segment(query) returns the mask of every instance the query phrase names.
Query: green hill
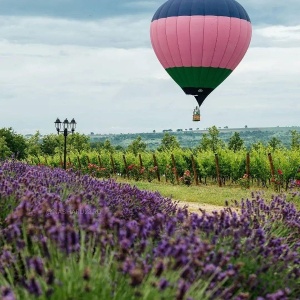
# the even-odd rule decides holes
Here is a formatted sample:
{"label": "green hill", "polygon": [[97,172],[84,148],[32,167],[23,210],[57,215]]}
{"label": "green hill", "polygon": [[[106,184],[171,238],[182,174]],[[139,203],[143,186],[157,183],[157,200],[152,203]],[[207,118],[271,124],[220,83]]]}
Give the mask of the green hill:
{"label": "green hill", "polygon": [[[192,148],[198,145],[204,133],[208,133],[208,130],[194,130],[191,128],[187,130],[178,129],[174,131],[169,129],[162,132],[142,133],[114,134],[91,134],[90,137],[92,142],[104,142],[105,140],[109,140],[113,146],[117,146],[126,147],[139,136],[141,136],[143,141],[147,143],[148,149],[155,149],[159,146],[164,135],[167,132],[177,137],[179,142],[182,147],[188,147]],[[279,138],[285,147],[289,147],[291,142],[291,131],[294,130],[300,132],[300,127],[262,127],[260,128],[219,128],[220,133],[219,137],[227,143],[234,132],[238,132],[245,143],[246,147],[248,147],[252,144],[260,141],[265,144],[273,137]]]}

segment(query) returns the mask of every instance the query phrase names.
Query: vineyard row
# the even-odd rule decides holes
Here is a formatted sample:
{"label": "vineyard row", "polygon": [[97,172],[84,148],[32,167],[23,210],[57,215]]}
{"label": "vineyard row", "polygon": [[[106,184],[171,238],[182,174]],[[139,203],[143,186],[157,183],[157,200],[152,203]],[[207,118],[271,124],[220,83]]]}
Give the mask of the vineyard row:
{"label": "vineyard row", "polygon": [[[288,182],[297,176],[300,163],[300,153],[295,150],[278,150],[271,154],[262,149],[253,151],[250,153],[243,151],[234,152],[227,149],[220,149],[217,154],[210,151],[193,153],[192,151],[179,149],[172,152],[146,152],[136,155],[130,152],[125,154],[120,151],[112,154],[108,152],[103,152],[99,153],[94,151],[68,155],[67,162],[67,168],[78,170],[85,174],[91,174],[100,178],[108,178],[117,175],[138,180],[146,180],[151,181],[155,179],[161,181],[163,177],[165,181],[179,184],[182,180],[193,184],[206,183],[208,179],[212,179],[220,185],[227,183],[244,182],[254,181],[259,185],[266,185],[267,183],[279,181],[281,185],[287,187]],[[26,163],[33,164],[40,164],[55,167],[61,167],[63,163],[61,155],[44,157],[29,157]]]}

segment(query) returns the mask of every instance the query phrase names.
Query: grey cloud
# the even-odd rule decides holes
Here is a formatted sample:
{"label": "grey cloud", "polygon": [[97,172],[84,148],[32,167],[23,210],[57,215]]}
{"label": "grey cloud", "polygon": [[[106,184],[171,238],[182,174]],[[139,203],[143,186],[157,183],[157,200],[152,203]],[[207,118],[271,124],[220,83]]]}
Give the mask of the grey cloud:
{"label": "grey cloud", "polygon": [[[191,120],[191,114],[196,102],[193,97],[185,95],[179,87],[169,77],[157,61],[151,49],[98,49],[94,47],[31,45],[23,45],[0,43],[0,52],[11,53],[2,63],[0,71],[0,94],[2,101],[0,116],[0,127],[12,126],[16,131],[23,133],[25,127],[31,134],[37,127],[44,134],[54,132],[53,123],[56,117],[74,117],[78,123],[78,131],[87,133],[91,131],[105,133],[148,131],[172,128],[188,128],[196,126]],[[300,108],[298,98],[299,92],[300,64],[297,60],[299,52],[297,48],[251,48],[232,75],[210,95],[201,108],[203,119],[198,126],[202,128],[214,125],[236,127],[245,126],[260,126],[295,125],[298,121]]]}
{"label": "grey cloud", "polygon": [[297,0],[287,0],[283,1],[265,0],[241,0],[237,2],[239,2],[247,11],[253,24],[256,26],[266,24],[296,25],[299,24],[299,20],[300,2]]}
{"label": "grey cloud", "polygon": [[145,13],[145,12],[152,13],[152,4],[149,8],[149,3],[155,3],[154,6],[159,6],[161,1],[157,0],[151,1],[132,1],[131,3],[123,0],[53,0],[49,1],[41,0],[0,0],[0,14],[3,15],[28,16],[43,16],[63,18],[92,20],[130,14]]}
{"label": "grey cloud", "polygon": [[144,47],[150,47],[150,40],[149,36],[150,21],[143,16],[136,17],[132,16],[126,16],[121,18],[117,17],[108,19],[85,21],[52,18],[32,17],[2,17],[0,20],[0,34],[1,38],[10,42],[25,44],[38,44],[61,45],[79,45],[97,47],[114,47],[121,48]]}
{"label": "grey cloud", "polygon": [[[0,20],[0,35],[2,39],[11,43],[24,44],[67,45],[74,45],[87,47],[108,48],[151,48],[150,37],[150,22],[144,14],[140,16],[126,16],[107,19],[88,21],[52,18],[30,17],[2,17]],[[272,25],[268,26],[254,26],[253,35],[250,47],[300,47],[300,25],[292,26]],[[67,53],[61,52],[60,55],[67,55]],[[3,52],[2,55],[7,55]]]}
{"label": "grey cloud", "polygon": [[292,47],[300,47],[300,25],[294,26],[289,26],[275,25],[273,26],[269,26],[254,28],[253,37],[251,45],[255,47],[281,47],[285,48]]}
{"label": "grey cloud", "polygon": [[[61,18],[91,20],[109,18],[119,16],[145,14],[149,20],[151,19],[157,8],[166,1],[162,0],[132,0],[130,1],[118,0],[53,0],[49,1],[25,0],[0,0],[0,15],[31,16],[44,16]],[[300,2],[296,0],[277,1],[271,0],[239,0],[238,2],[246,9],[254,25],[269,24],[294,25],[299,23]]]}

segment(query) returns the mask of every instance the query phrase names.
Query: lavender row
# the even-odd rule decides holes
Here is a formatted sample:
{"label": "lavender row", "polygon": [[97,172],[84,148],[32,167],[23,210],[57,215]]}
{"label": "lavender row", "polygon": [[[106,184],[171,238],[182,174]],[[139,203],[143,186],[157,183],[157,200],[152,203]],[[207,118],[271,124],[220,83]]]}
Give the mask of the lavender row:
{"label": "lavender row", "polygon": [[0,282],[2,298],[7,300],[24,298],[57,299],[77,298],[82,293],[86,299],[98,299],[106,297],[113,299],[269,299],[297,299],[300,294],[299,245],[300,214],[291,203],[278,196],[267,203],[259,195],[250,200],[243,200],[235,203],[238,213],[231,207],[208,215],[205,211],[189,215],[187,208],[181,209],[169,199],[164,198],[157,193],[142,191],[128,185],[119,184],[111,180],[101,181],[71,172],[43,167],[31,167],[18,162],[4,162],[0,169],[0,205],[6,208],[7,214],[2,222],[0,236]]}

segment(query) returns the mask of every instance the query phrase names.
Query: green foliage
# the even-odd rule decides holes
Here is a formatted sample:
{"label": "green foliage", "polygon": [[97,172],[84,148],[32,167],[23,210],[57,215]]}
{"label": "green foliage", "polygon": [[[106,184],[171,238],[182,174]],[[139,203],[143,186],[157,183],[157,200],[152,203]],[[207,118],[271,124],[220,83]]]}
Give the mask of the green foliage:
{"label": "green foliage", "polygon": [[299,132],[295,130],[291,130],[291,148],[297,150],[299,150],[300,148],[300,134]]}
{"label": "green foliage", "polygon": [[37,156],[41,155],[42,150],[41,149],[40,137],[40,133],[38,130],[36,133],[27,140],[27,154],[35,156]]}
{"label": "green foliage", "polygon": [[141,136],[138,136],[137,139],[136,139],[128,146],[127,151],[131,152],[136,156],[137,156],[139,152],[143,152],[145,151],[147,146],[145,142],[143,142]]}
{"label": "green foliage", "polygon": [[242,148],[244,144],[244,142],[241,138],[239,133],[238,132],[234,132],[234,133],[230,139],[229,140],[228,147],[229,149],[234,151],[235,152],[242,149]]}
{"label": "green foliage", "polygon": [[[2,139],[3,142],[5,139],[6,145],[11,153],[14,154],[15,157],[19,159],[24,159],[26,156],[26,152],[27,146],[25,138],[22,135],[18,134],[10,127],[11,128],[4,128],[0,129],[0,137],[4,138],[4,140]],[[8,153],[6,148],[3,153]],[[4,145],[4,141],[3,143],[3,145]],[[2,146],[4,147],[3,149],[6,147]]]}
{"label": "green foliage", "polygon": [[269,140],[268,144],[269,148],[270,146],[273,152],[274,151],[277,149],[282,148],[282,143],[278,138],[274,137],[273,137]]}
{"label": "green foliage", "polygon": [[[276,177],[282,181],[283,187],[285,187],[286,188],[289,182],[292,178],[295,178],[295,176],[298,170],[300,164],[300,160],[299,151],[295,149],[291,150],[283,149],[278,149],[272,154],[274,167],[276,173]],[[282,174],[278,174],[281,173],[282,172]]]}
{"label": "green foliage", "polygon": [[239,178],[238,181],[237,181],[240,186],[245,189],[249,189],[250,188],[250,184],[249,177],[247,174],[244,174],[243,177]]}
{"label": "green foliage", "polygon": [[63,136],[62,136],[55,134],[51,134],[43,137],[40,148],[43,153],[47,155],[54,155],[56,152],[57,147],[59,147],[59,145],[63,143]]}
{"label": "green foliage", "polygon": [[219,136],[220,131],[218,130],[216,126],[213,126],[209,128],[209,132],[211,143],[211,148],[213,152],[216,152],[217,148],[217,147],[222,145],[222,142]]}
{"label": "green foliage", "polygon": [[202,137],[202,139],[201,139],[199,148],[202,150],[206,151],[210,149],[211,147],[211,142],[208,136],[208,134],[203,134]]}
{"label": "green foliage", "polygon": [[270,166],[268,159],[268,152],[266,148],[262,145],[258,145],[258,147],[257,147],[251,151],[250,158],[250,172],[252,177],[258,180],[262,181],[262,185],[266,185],[268,179],[271,177]]}
{"label": "green foliage", "polygon": [[110,153],[114,153],[115,149],[114,148],[109,140],[106,140],[104,143],[103,148],[104,150]]}
{"label": "green foliage", "polygon": [[4,159],[10,156],[11,156],[12,152],[8,146],[6,142],[6,140],[4,136],[0,136],[0,159]]}
{"label": "green foliage", "polygon": [[158,148],[157,150],[160,151],[173,151],[175,149],[180,148],[180,145],[176,137],[176,136],[168,134],[170,133],[165,133],[165,134],[161,142],[161,144]]}
{"label": "green foliage", "polygon": [[257,151],[263,148],[264,148],[264,144],[260,141],[258,142],[256,142],[252,144],[250,149],[253,150]]}
{"label": "green foliage", "polygon": [[67,138],[68,139],[67,144],[69,147],[69,151],[72,152],[76,152],[81,153],[82,151],[86,151],[90,150],[90,138],[86,135],[78,133],[73,133],[75,134],[69,134]]}
{"label": "green foliage", "polygon": [[216,152],[218,148],[224,146],[224,142],[219,138],[220,131],[218,130],[216,126],[213,126],[208,129],[208,134],[203,134],[200,144],[200,149],[205,151],[207,150],[211,150],[214,152]]}
{"label": "green foliage", "polygon": [[[64,150],[64,138],[63,134],[58,135],[56,134],[51,134],[43,137],[42,142],[40,147],[43,154],[49,155],[53,155],[57,153],[61,155],[63,155],[62,154]],[[89,137],[83,134],[75,133],[73,134],[68,134],[67,139],[67,151],[68,153],[72,152],[76,153],[80,153],[86,150],[90,150],[91,149],[90,145],[90,141]]]}

